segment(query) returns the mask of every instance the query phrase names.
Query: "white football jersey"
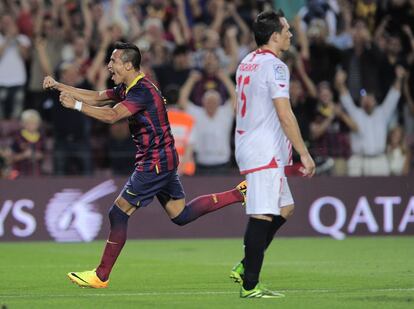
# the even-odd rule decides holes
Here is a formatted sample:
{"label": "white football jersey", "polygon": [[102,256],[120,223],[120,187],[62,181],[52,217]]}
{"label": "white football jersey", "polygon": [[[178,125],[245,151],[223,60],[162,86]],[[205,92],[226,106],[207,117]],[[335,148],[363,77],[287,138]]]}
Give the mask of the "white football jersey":
{"label": "white football jersey", "polygon": [[281,167],[292,164],[292,146],[282,128],[275,108],[272,99],[279,98],[289,98],[289,81],[290,75],[287,66],[270,51],[258,49],[245,57],[238,67],[236,75],[237,87],[237,111],[235,137],[235,156],[241,173],[245,174],[267,168]]}

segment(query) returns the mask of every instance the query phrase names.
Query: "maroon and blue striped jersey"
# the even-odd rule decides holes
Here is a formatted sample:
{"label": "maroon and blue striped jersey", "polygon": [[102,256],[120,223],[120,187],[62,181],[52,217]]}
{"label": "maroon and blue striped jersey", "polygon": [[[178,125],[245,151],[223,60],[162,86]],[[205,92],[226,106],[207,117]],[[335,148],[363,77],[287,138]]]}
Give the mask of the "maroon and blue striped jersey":
{"label": "maroon and blue striped jersey", "polygon": [[130,131],[137,150],[135,158],[136,171],[151,171],[155,170],[158,173],[166,171],[170,171],[177,168],[179,161],[167,114],[164,98],[156,86],[142,74],[134,82],[130,87],[122,84],[112,89],[108,89],[106,93],[109,98],[124,105],[132,114],[128,119]]}

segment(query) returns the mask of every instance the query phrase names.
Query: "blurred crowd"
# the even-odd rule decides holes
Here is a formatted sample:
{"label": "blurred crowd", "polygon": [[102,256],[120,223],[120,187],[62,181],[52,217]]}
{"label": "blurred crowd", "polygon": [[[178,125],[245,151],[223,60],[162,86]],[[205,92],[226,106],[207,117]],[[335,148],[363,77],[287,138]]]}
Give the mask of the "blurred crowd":
{"label": "blurred crowd", "polygon": [[[12,179],[20,176],[55,175],[128,174],[132,171],[135,153],[126,120],[109,126],[90,119],[75,111],[67,110],[60,106],[57,92],[42,90],[43,77],[49,75],[66,84],[87,89],[102,90],[113,86],[106,67],[114,42],[129,41],[135,43],[142,51],[142,70],[161,90],[167,101],[170,120],[181,162],[179,172],[186,175],[236,173],[233,154],[234,106],[236,99],[234,76],[239,62],[256,47],[251,29],[254,18],[262,9],[283,8],[293,33],[292,48],[282,56],[291,71],[290,92],[291,103],[305,140],[317,163],[317,173],[338,176],[381,176],[410,174],[414,164],[411,154],[414,146],[414,0],[299,0],[295,1],[203,0],[1,0],[0,5],[0,178]],[[295,165],[287,173],[295,176],[297,169]]]}

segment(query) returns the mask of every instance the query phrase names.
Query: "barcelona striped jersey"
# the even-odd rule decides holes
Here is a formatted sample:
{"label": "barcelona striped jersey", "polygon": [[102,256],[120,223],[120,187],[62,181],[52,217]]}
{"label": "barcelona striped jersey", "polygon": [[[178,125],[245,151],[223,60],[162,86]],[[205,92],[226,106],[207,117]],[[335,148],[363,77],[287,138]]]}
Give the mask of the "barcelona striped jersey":
{"label": "barcelona striped jersey", "polygon": [[137,150],[135,158],[136,171],[155,171],[159,173],[172,170],[177,168],[179,161],[173,136],[171,130],[164,99],[161,93],[153,83],[141,73],[137,77],[128,87],[124,83],[112,89],[108,89],[106,93],[109,98],[124,105],[132,114],[128,119],[130,131]]}

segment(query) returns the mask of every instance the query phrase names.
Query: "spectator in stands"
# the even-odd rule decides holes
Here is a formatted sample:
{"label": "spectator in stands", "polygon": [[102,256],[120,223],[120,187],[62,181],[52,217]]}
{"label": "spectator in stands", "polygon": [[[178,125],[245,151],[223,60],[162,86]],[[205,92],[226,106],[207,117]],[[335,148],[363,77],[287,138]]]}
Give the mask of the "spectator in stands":
{"label": "spectator in stands", "polygon": [[[195,67],[202,69],[205,65],[205,53],[209,51],[214,52],[217,57],[219,65],[230,75],[235,73],[239,60],[239,56],[238,52],[239,46],[237,38],[238,29],[234,26],[228,26],[224,29],[223,24],[228,14],[231,14],[232,10],[233,10],[233,18],[235,15],[235,9],[233,9],[225,1],[211,1],[208,6],[208,8],[213,18],[208,28],[203,32],[203,36],[201,40],[201,47],[193,53]],[[226,51],[222,46],[220,36],[223,32],[223,38],[226,42]]]}
{"label": "spectator in stands", "polygon": [[194,134],[194,149],[196,153],[196,159],[197,173],[204,174],[221,173],[228,171],[231,153],[230,145],[232,125],[233,127],[234,105],[236,100],[233,83],[227,75],[221,71],[217,72],[217,77],[231,95],[230,99],[224,102],[219,92],[214,89],[207,90],[201,97],[202,106],[198,106],[189,101],[189,95],[192,89],[203,77],[198,71],[193,71],[186,83],[182,88],[180,93],[179,104],[184,110],[194,117],[195,121]]}
{"label": "spectator in stands", "polygon": [[[413,78],[414,70],[414,64],[410,67],[410,71],[407,76],[404,87],[404,93],[406,101],[404,108],[404,113],[403,117],[404,123],[404,130],[407,136],[408,147],[414,151],[414,82],[413,84],[414,76]],[[413,156],[410,157],[413,159]]]}
{"label": "spectator in stands", "polygon": [[405,60],[406,56],[403,50],[401,41],[400,36],[394,33],[395,34],[389,34],[386,39],[385,52],[385,57],[382,57],[378,63],[379,71],[379,76],[382,76],[379,80],[379,87],[380,91],[378,94],[380,98],[385,98],[386,92],[391,86],[395,78],[395,67],[398,65],[406,65]]}
{"label": "spectator in stands", "polygon": [[323,23],[327,25],[327,37],[334,37],[337,32],[337,16],[339,12],[339,8],[338,4],[336,0],[307,0],[305,5],[299,10],[298,15],[301,19],[301,25],[302,29],[306,32],[311,27],[312,27],[311,23],[317,19],[323,21]]}
{"label": "spectator in stands", "polygon": [[[53,75],[54,69],[61,61],[61,51],[64,45],[65,36],[68,32],[59,25],[59,13],[63,8],[55,7],[58,5],[57,1],[52,1],[52,8],[47,8],[44,0],[38,1],[38,7],[36,12],[34,28],[34,48],[31,52],[30,75],[30,79],[28,85],[28,94],[26,100],[26,107],[33,108],[39,111],[44,117],[43,105],[47,99],[47,95],[42,88],[42,82],[45,75]],[[40,58],[39,53],[44,53],[46,57]],[[42,60],[47,58],[47,62]]]}
{"label": "spectator in stands", "polygon": [[191,70],[191,63],[190,54],[188,48],[184,45],[180,45],[175,47],[172,55],[172,59],[171,63],[156,67],[154,67],[154,71],[161,91],[167,100],[168,103],[173,104],[177,104],[179,90],[184,84],[188,77]]}
{"label": "spectator in stands", "polygon": [[11,165],[13,154],[13,153],[10,147],[0,147],[0,179],[13,179],[17,177],[18,176],[18,172],[17,171],[12,169],[12,163]]}
{"label": "spectator in stands", "polygon": [[347,167],[346,162],[350,155],[349,134],[350,130],[355,132],[359,130],[356,124],[342,108],[339,103],[334,102],[332,90],[328,82],[321,82],[318,86],[318,100],[313,120],[310,126],[311,135],[313,142],[312,152],[315,157],[324,158],[333,158],[334,162],[333,171],[333,175],[338,176],[343,176],[347,174]]}
{"label": "spectator in stands", "polygon": [[82,76],[86,77],[89,68],[91,64],[91,60],[89,54],[88,44],[84,36],[76,36],[71,43],[65,46],[62,52],[62,58],[64,62],[72,62],[78,66],[80,71],[79,71]]}
{"label": "spectator in stands", "polygon": [[132,139],[131,139],[127,121],[120,121],[115,123],[110,126],[109,134],[109,138],[107,141],[107,145],[106,150],[108,154],[109,166],[114,175],[126,175],[132,173],[131,168],[134,164],[136,150]]}
{"label": "spectator in stands", "polygon": [[24,111],[21,116],[21,124],[22,128],[15,136],[12,146],[13,155],[11,159],[14,169],[18,171],[19,175],[30,176],[38,176],[42,174],[42,164],[45,154],[45,139],[41,131],[41,125],[42,123],[40,115],[37,111],[29,109]]}
{"label": "spectator in stands", "polygon": [[[328,38],[328,42],[336,47],[341,50],[345,50],[351,48],[353,43],[352,40],[352,3],[346,0],[342,0],[338,2],[340,9],[340,24],[335,35]],[[361,0],[364,1],[366,0]],[[372,0],[367,0],[370,1]]]}
{"label": "spectator in stands", "polygon": [[309,60],[311,69],[309,74],[314,83],[317,84],[322,81],[333,81],[335,74],[335,70],[337,66],[341,61],[341,51],[327,41],[327,28],[323,19],[314,19],[311,23],[307,33],[309,40],[310,59]]}
{"label": "spectator in stands", "polygon": [[354,4],[354,11],[355,17],[359,19],[364,20],[371,34],[374,34],[376,23],[376,18],[378,6],[377,1],[371,0],[356,0]]}
{"label": "spectator in stands", "polygon": [[[92,173],[90,134],[90,128],[91,124],[89,119],[78,111],[64,109],[59,102],[59,96],[57,92],[52,92],[52,98],[53,102],[52,115],[54,142],[54,171],[56,175],[77,174],[88,175]],[[68,85],[85,89],[92,89],[91,85],[79,74],[79,69],[74,63],[62,63],[59,67],[59,79],[64,83]]]}
{"label": "spectator in stands", "polygon": [[172,132],[174,137],[176,150],[179,156],[179,160],[178,173],[181,175],[185,175],[190,176],[194,175],[196,169],[195,165],[194,156],[194,151],[193,146],[195,143],[194,129],[195,121],[194,117],[187,112],[183,110],[177,105],[173,105],[168,108],[168,116]]}
{"label": "spectator in stands", "polygon": [[27,36],[19,33],[17,25],[13,17],[8,14],[1,16],[0,33],[0,119],[11,117],[18,120],[23,109],[24,97],[25,96],[24,87],[26,83],[27,76],[25,66],[25,61],[27,60],[29,53],[30,41]]}
{"label": "spectator in stands", "polygon": [[405,73],[404,69],[400,66],[398,66],[395,73],[396,77],[395,81],[381,105],[377,106],[377,102],[375,96],[371,93],[367,93],[365,90],[361,91],[360,107],[356,106],[346,86],[346,72],[339,70],[336,76],[336,86],[340,94],[340,100],[345,109],[357,125],[359,131],[351,133],[351,143],[352,155],[348,162],[348,176],[386,176],[390,174],[390,167],[385,153],[386,151],[387,131],[389,123],[394,112],[401,94],[402,81]]}
{"label": "spectator in stands", "polygon": [[190,101],[199,106],[203,106],[202,102],[202,98],[205,92],[209,90],[215,90],[220,94],[222,103],[226,102],[229,97],[229,93],[234,92],[234,89],[229,90],[218,75],[220,71],[220,66],[218,56],[212,51],[206,51],[204,54],[204,64],[203,69],[201,75],[196,75],[201,78],[194,79],[194,77],[190,80],[191,75],[186,82],[190,83],[195,82],[191,87]]}
{"label": "spectator in stands", "polygon": [[[407,57],[408,67],[408,71],[404,86],[404,94],[406,103],[404,106],[403,112],[404,130],[408,138],[410,145],[414,146],[414,35],[409,25],[405,25],[403,29],[407,36],[409,40],[411,48],[411,53]],[[413,11],[414,9],[414,1],[412,1],[413,5]]]}
{"label": "spectator in stands", "polygon": [[364,20],[360,19],[355,19],[353,23],[352,31],[353,47],[345,51],[344,58],[342,65],[348,76],[347,83],[347,87],[354,101],[359,101],[360,93],[360,89],[370,89],[376,94],[380,92],[379,85],[379,69],[378,65],[383,55],[382,53],[372,41],[370,33]]}
{"label": "spectator in stands", "polygon": [[391,175],[407,175],[410,170],[410,163],[411,155],[410,150],[405,139],[403,128],[400,126],[396,126],[389,131],[387,142],[387,156],[389,163]]}

